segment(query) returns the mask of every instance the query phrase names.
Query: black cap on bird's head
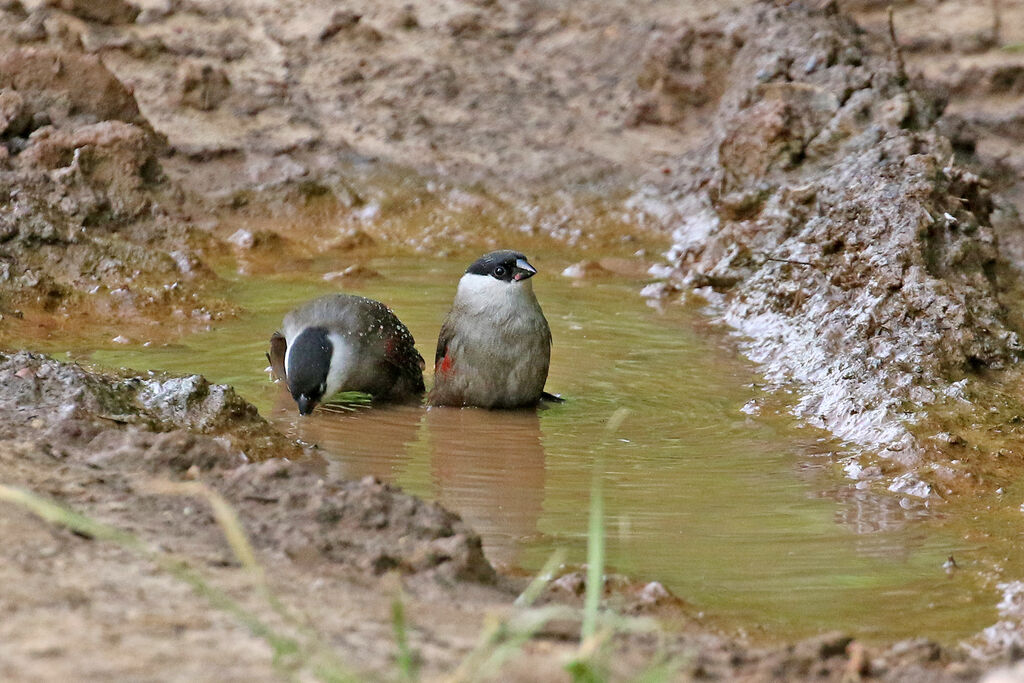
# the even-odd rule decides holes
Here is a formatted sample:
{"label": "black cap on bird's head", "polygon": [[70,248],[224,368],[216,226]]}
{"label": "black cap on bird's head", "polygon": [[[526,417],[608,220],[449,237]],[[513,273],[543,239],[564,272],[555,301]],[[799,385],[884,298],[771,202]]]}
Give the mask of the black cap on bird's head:
{"label": "black cap on bird's head", "polygon": [[286,373],[289,390],[297,404],[300,415],[308,415],[324,397],[333,348],[326,329],[318,327],[304,329],[295,339],[288,349]]}
{"label": "black cap on bird's head", "polygon": [[485,255],[476,260],[466,271],[467,274],[490,276],[496,279],[508,282],[521,281],[532,277],[537,271],[527,260],[526,256],[522,253],[510,250],[498,250]]}

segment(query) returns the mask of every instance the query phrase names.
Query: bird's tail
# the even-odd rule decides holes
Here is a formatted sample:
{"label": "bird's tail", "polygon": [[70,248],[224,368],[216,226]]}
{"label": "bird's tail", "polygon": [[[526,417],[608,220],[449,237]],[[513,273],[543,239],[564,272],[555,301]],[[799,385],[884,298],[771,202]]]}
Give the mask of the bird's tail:
{"label": "bird's tail", "polygon": [[266,356],[271,366],[274,379],[281,380],[286,380],[285,359],[287,344],[285,337],[279,332],[275,332],[270,339],[270,349]]}

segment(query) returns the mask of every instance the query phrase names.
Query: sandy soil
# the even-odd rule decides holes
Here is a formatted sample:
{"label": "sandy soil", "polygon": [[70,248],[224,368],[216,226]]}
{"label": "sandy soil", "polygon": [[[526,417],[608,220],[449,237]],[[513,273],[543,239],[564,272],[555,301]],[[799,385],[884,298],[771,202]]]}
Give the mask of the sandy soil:
{"label": "sandy soil", "polygon": [[[731,12],[744,2],[716,3],[717,19],[698,3],[475,1],[357,3],[223,0],[57,1],[0,2],[0,187],[9,198],[0,211],[0,330],[60,329],[141,325],[176,335],[235,312],[217,297],[213,266],[234,253],[261,247],[300,258],[307,235],[274,232],[275,217],[313,204],[324,218],[307,227],[317,248],[449,248],[523,223],[570,244],[629,239],[624,248],[660,246],[688,206],[677,193],[708,192],[708,178],[722,181],[712,203],[725,228],[675,252],[676,281],[750,304],[752,294],[807,276],[796,263],[752,264],[728,252],[765,221],[773,250],[793,237],[784,224],[809,202],[792,187],[814,183],[838,196],[836,169],[888,182],[895,195],[919,193],[925,199],[864,220],[898,224],[919,208],[951,215],[973,229],[932,233],[923,247],[908,228],[900,247],[935,266],[922,281],[959,306],[975,306],[962,339],[933,324],[946,310],[920,315],[921,325],[943,341],[957,373],[1016,360],[1007,335],[1018,324],[1005,302],[1018,283],[1024,166],[1020,132],[1021,52],[1002,48],[1024,41],[1024,2],[1003,0],[998,27],[990,8],[964,1],[901,3],[895,14],[900,51],[890,49],[884,8],[877,2],[838,2],[875,32],[865,37],[833,15],[831,2],[808,2],[807,25],[786,26],[785,8],[764,24],[785,37],[820,30],[797,48],[823,49],[821,62],[789,61],[762,75],[759,60],[769,60],[756,15]],[[277,596],[304,616],[361,676],[398,678],[390,618],[397,584],[405,590],[412,646],[428,679],[451,675],[477,641],[490,613],[507,614],[523,581],[494,575],[473,532],[452,514],[376,483],[328,481],[310,457],[274,433],[237,396],[203,383],[108,377],[19,353],[0,362],[0,482],[24,487],[139,535],[152,550],[182,558],[257,616],[287,631],[229,550],[206,501],[167,493],[158,482],[200,480],[237,508]],[[2,504],[0,673],[5,679],[277,680],[298,664],[288,658],[276,669],[269,644],[150,560],[116,545],[48,525],[17,506]],[[837,634],[798,644],[751,643],[719,630],[658,590],[622,590],[625,611],[659,616],[672,626],[664,643],[650,636],[617,637],[607,663],[614,678],[635,675],[663,648],[683,662],[678,676],[731,680],[974,680],[987,665],[923,641],[866,649]],[[572,620],[550,626],[507,666],[501,679],[558,680],[578,636]],[[894,157],[956,155],[958,170],[941,183],[913,185],[930,160],[901,173],[867,163],[848,145],[874,126],[888,132],[886,151]],[[466,222],[441,227],[424,218],[414,235],[361,221],[409,199],[465,207]],[[868,239],[844,274],[852,280],[879,277]],[[785,325],[800,321],[802,298],[819,283],[787,289]],[[858,78],[867,106],[860,113],[843,108],[851,93],[829,99]],[[930,386],[956,379],[941,357],[927,378]],[[825,230],[802,243],[826,245],[825,257],[844,251]],[[912,97],[897,66],[928,79]],[[829,123],[843,126],[830,144],[809,144]],[[826,94],[816,99],[791,83],[804,79]],[[969,190],[972,198],[961,214],[947,202]],[[577,605],[573,588],[544,598]],[[790,125],[766,136],[780,110]],[[756,316],[733,308],[735,328]],[[338,221],[350,231],[315,235]],[[916,299],[885,313],[899,318]],[[901,377],[886,369],[882,390]],[[853,295],[831,312],[858,306]]]}

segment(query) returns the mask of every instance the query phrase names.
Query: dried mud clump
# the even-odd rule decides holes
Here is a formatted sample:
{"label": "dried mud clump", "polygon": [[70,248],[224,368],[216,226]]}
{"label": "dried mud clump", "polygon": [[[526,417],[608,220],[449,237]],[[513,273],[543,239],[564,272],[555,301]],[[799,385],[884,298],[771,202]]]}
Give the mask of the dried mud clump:
{"label": "dried mud clump", "polygon": [[194,254],[192,230],[163,206],[174,201],[176,191],[164,181],[159,160],[167,145],[141,114],[132,93],[106,69],[97,57],[60,49],[6,46],[0,35],[0,314],[20,314],[27,309],[101,319],[136,319],[171,314],[183,320],[216,316],[228,308],[221,303],[201,300],[201,285],[214,277]]}
{"label": "dried mud clump", "polygon": [[40,47],[7,49],[0,57],[0,88],[17,93],[32,116],[49,118],[48,123],[60,127],[65,127],[105,120],[116,120],[143,127],[151,136],[154,132],[140,113],[133,96],[102,64],[97,57],[68,51]]}
{"label": "dried mud clump", "polygon": [[[1022,349],[998,299],[995,238],[990,220],[992,201],[983,180],[953,163],[951,144],[933,129],[943,103],[911,88],[899,57],[881,37],[870,37],[828,3],[794,3],[778,6],[765,2],[731,18],[718,20],[715,29],[736,48],[727,58],[727,87],[717,102],[716,124],[697,161],[686,160],[695,180],[677,188],[679,221],[670,255],[675,280],[703,289],[718,306],[719,317],[747,337],[746,349],[774,382],[800,381],[805,393],[796,410],[804,417],[846,439],[878,449],[907,468],[919,464],[920,448],[908,429],[920,408],[963,396],[961,380],[982,369],[997,369],[1015,360]],[[708,70],[701,59],[673,59],[661,65],[664,81],[696,82],[689,70]],[[692,31],[682,33],[680,51],[693,52]],[[723,72],[720,53],[712,71]]]}
{"label": "dried mud clump", "polygon": [[[81,227],[94,227],[102,223],[134,220],[152,207],[149,189],[161,179],[158,158],[165,144],[141,115],[132,94],[95,57],[44,48],[14,48],[0,54],[0,142],[3,146],[0,180],[15,204],[21,195],[31,195],[60,211]],[[69,225],[62,233],[75,229]]]}
{"label": "dried mud clump", "polygon": [[635,99],[628,123],[635,126],[641,124],[679,125],[701,113],[707,114],[707,108],[713,110],[727,85],[726,76],[735,47],[732,43],[732,39],[715,26],[699,27],[686,26],[657,34],[645,51],[636,82],[641,93]]}
{"label": "dried mud clump", "polygon": [[[0,444],[14,445],[27,464],[63,466],[63,481],[72,482],[87,475],[122,493],[136,492],[135,504],[144,515],[153,505],[174,514],[174,498],[147,495],[160,489],[145,483],[157,479],[199,478],[223,494],[238,511],[256,544],[303,562],[318,558],[376,575],[392,570],[450,580],[493,581],[494,571],[484,557],[480,538],[452,513],[376,481],[340,481],[322,477],[302,449],[272,428],[251,405],[225,385],[211,385],[201,377],[141,377],[101,374],[25,351],[0,359]],[[214,532],[212,517],[187,521]]]}
{"label": "dried mud clump", "polygon": [[220,437],[250,458],[302,455],[301,451],[260,417],[254,407],[225,385],[212,385],[200,376],[178,377],[152,374],[148,377],[120,376],[89,371],[75,364],[62,363],[40,355],[22,351],[0,360],[0,411],[9,411],[25,416],[23,420],[14,419],[15,423],[39,418],[41,429],[64,429],[66,421],[87,421],[108,427],[114,425],[160,432],[179,430]]}
{"label": "dried mud clump", "polygon": [[429,571],[435,576],[449,580],[494,581],[494,571],[483,555],[481,538],[463,523],[459,517],[436,504],[406,495],[395,488],[371,478],[355,481],[321,480],[308,470],[280,459],[238,467],[226,477],[223,490],[229,499],[256,502],[252,532],[259,543],[279,549],[295,561],[324,557],[378,575],[392,570],[407,574]]}
{"label": "dried mud clump", "polygon": [[129,24],[135,21],[140,13],[140,9],[134,5],[124,0],[49,0],[47,4],[58,8],[83,19],[111,25],[120,24]]}
{"label": "dried mud clump", "polygon": [[203,111],[213,110],[220,106],[230,93],[231,84],[224,70],[208,64],[199,64],[187,61],[179,70],[178,77],[181,104]]}

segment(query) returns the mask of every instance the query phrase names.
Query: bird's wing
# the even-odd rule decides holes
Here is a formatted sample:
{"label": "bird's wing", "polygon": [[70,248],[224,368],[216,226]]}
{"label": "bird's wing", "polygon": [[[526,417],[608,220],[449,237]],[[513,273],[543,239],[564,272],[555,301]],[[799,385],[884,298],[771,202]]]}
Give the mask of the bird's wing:
{"label": "bird's wing", "polygon": [[421,393],[424,389],[422,377],[422,372],[425,365],[424,359],[415,347],[415,341],[410,331],[393,313],[389,308],[383,306],[382,318],[388,322],[382,330],[384,345],[384,358],[386,362],[396,367],[409,381],[411,390]]}
{"label": "bird's wing", "polygon": [[440,331],[435,354],[435,371],[447,354],[448,346],[454,335],[454,326],[450,320],[450,316],[445,318]]}
{"label": "bird's wing", "polygon": [[270,339],[270,350],[266,355],[272,369],[272,373],[275,379],[286,380],[285,359],[287,348],[286,338],[279,332],[275,332]]}
{"label": "bird's wing", "polygon": [[384,356],[387,362],[401,369],[417,370],[422,371],[425,366],[424,360],[419,352],[415,349],[413,340],[410,333],[404,328],[395,331],[385,339],[385,351]]}

